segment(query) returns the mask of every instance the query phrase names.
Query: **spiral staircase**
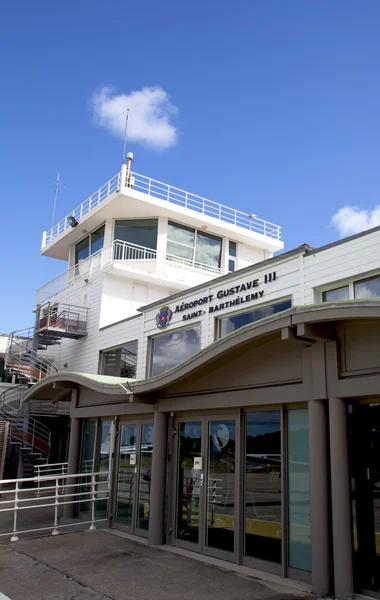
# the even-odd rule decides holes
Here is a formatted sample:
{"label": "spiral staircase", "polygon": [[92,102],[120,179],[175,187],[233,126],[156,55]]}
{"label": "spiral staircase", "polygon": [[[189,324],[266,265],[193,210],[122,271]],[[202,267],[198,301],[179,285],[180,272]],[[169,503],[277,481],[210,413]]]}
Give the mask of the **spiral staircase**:
{"label": "spiral staircase", "polygon": [[48,403],[41,403],[32,401],[24,404],[23,399],[26,392],[31,386],[45,377],[57,371],[53,363],[40,352],[46,350],[48,346],[59,342],[55,336],[50,338],[46,335],[35,338],[34,327],[13,332],[9,335],[5,359],[5,372],[18,382],[0,395],[0,480],[4,475],[4,470],[8,463],[17,463],[10,466],[13,476],[17,472],[17,476],[30,477],[34,476],[34,468],[37,464],[48,462],[51,451],[51,430],[32,415],[44,415],[65,411],[60,402],[58,406]]}

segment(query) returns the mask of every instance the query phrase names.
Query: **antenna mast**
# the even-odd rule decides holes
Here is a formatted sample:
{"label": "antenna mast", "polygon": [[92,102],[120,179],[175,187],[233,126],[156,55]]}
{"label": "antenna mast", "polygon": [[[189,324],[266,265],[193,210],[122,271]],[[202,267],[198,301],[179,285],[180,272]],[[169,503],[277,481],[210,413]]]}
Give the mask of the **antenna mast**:
{"label": "antenna mast", "polygon": [[126,158],[126,148],[127,136],[127,132],[129,113],[129,108],[127,108],[125,121],[124,138],[123,151],[122,160],[122,164],[125,164]]}
{"label": "antenna mast", "polygon": [[54,223],[56,207],[59,189],[59,185],[61,185],[64,187],[65,187],[62,182],[60,182],[59,178],[59,174],[58,172],[57,177],[55,183],[56,184],[55,188],[54,201],[52,219],[52,228],[54,227]]}

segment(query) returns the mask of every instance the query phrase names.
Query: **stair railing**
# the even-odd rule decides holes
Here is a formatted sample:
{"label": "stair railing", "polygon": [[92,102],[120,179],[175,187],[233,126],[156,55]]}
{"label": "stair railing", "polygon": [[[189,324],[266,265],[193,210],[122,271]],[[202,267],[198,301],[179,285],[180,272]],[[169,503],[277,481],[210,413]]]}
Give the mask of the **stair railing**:
{"label": "stair railing", "polygon": [[26,414],[24,411],[9,407],[4,401],[0,406],[0,418],[9,423],[9,436],[22,443],[24,447],[29,448],[36,449],[49,457],[51,448],[51,433],[50,429],[32,417]]}
{"label": "stair railing", "polygon": [[7,349],[5,359],[5,368],[11,371],[16,372],[22,376],[34,382],[38,381],[49,375],[58,371],[54,364],[46,358],[42,356],[39,352],[32,349],[32,338],[29,333],[34,331],[31,327],[30,329],[13,332],[9,335]]}

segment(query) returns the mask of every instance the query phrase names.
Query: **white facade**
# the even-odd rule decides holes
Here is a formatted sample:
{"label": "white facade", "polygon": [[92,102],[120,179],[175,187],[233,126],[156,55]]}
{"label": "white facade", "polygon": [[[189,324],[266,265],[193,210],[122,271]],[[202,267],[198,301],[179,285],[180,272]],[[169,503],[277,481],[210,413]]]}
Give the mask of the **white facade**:
{"label": "white facade", "polygon": [[[47,302],[88,309],[87,334],[79,339],[62,339],[60,345],[49,347],[48,352],[58,370],[97,373],[100,368],[100,352],[137,341],[136,379],[150,377],[150,347],[155,336],[199,326],[200,350],[218,338],[218,319],[287,301],[292,307],[322,302],[324,291],[348,284],[350,298],[354,298],[353,281],[380,274],[380,230],[376,229],[317,250],[305,245],[291,252],[273,257],[273,252],[282,248],[278,227],[261,221],[252,215],[244,215],[188,193],[124,170],[73,212],[78,224],[71,228],[65,219],[43,237],[42,254],[67,260],[69,268],[64,274],[36,291],[36,305],[43,306]],[[169,221],[218,238],[221,242],[220,264],[212,266],[174,256],[168,250],[170,242]],[[115,222],[149,218],[157,220],[157,243],[154,249],[115,240]],[[91,233],[104,226],[103,247],[76,265],[76,244],[91,237]],[[156,317],[163,305],[172,312],[170,323],[161,329],[157,326]],[[228,273],[231,243],[236,244],[235,272]]]}

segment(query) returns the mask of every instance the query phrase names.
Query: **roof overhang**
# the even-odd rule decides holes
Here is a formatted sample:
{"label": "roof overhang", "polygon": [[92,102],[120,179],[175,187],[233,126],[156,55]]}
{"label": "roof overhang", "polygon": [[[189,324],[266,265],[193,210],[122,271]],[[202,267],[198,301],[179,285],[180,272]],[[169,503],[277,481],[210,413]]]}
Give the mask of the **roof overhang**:
{"label": "roof overhang", "polygon": [[122,396],[126,402],[144,402],[156,396],[159,390],[178,383],[212,367],[223,356],[232,355],[253,341],[279,334],[284,341],[292,339],[307,344],[322,339],[329,340],[334,338],[334,329],[327,324],[347,320],[367,320],[380,319],[380,301],[349,301],[296,307],[241,328],[207,346],[186,361],[159,376],[142,380],[136,380],[90,374],[65,372],[48,376],[32,387],[25,396],[25,400],[38,399],[51,401],[52,394],[63,387],[76,390],[82,386],[107,395]]}

